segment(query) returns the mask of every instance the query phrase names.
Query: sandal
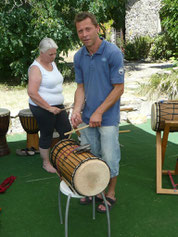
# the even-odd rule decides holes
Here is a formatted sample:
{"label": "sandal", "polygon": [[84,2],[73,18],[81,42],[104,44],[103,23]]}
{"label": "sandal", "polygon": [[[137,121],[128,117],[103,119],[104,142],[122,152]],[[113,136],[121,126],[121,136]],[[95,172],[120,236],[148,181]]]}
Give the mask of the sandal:
{"label": "sandal", "polygon": [[23,149],[18,149],[16,150],[16,154],[22,156],[31,156],[35,155],[35,151],[31,150],[27,148]]}
{"label": "sandal", "polygon": [[[92,197],[89,197],[87,196],[81,199],[80,200],[80,204],[83,205],[87,205],[91,203],[92,203]],[[99,196],[95,196],[95,201],[96,203],[100,203],[104,200],[103,199],[98,197]]]}
{"label": "sandal", "polygon": [[[108,205],[109,211],[110,211],[116,202],[116,200],[114,200],[108,197],[106,197],[106,200]],[[104,201],[102,201],[104,202],[100,204],[97,208],[97,212],[102,213],[106,213],[106,207]],[[100,207],[104,207],[105,209],[104,210]]]}
{"label": "sandal", "polygon": [[34,151],[36,155],[37,154],[40,154],[40,151],[36,149],[33,147],[29,148],[29,151]]}

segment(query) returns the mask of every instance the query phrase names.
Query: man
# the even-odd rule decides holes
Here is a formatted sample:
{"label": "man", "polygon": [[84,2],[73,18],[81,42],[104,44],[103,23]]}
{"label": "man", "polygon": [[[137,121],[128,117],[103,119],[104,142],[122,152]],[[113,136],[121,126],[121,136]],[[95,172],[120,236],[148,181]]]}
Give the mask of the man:
{"label": "man", "polygon": [[[76,76],[77,88],[75,93],[74,106],[73,112],[71,118],[72,125],[76,128],[80,123],[89,124],[89,127],[81,131],[81,145],[86,144],[90,144],[91,148],[91,151],[95,156],[100,157],[109,165],[111,172],[111,178],[109,183],[107,192],[105,194],[109,208],[116,202],[115,190],[117,179],[119,172],[120,148],[118,140],[119,130],[118,126],[120,118],[120,98],[124,91],[124,79],[123,56],[119,48],[115,45],[108,42],[102,38],[99,37],[99,26],[94,15],[88,12],[81,12],[75,18],[75,24],[78,36],[81,41],[84,45],[74,56],[75,76]],[[103,202],[97,208],[98,212],[107,212]],[[81,200],[81,204],[86,204],[92,200],[86,198]]]}

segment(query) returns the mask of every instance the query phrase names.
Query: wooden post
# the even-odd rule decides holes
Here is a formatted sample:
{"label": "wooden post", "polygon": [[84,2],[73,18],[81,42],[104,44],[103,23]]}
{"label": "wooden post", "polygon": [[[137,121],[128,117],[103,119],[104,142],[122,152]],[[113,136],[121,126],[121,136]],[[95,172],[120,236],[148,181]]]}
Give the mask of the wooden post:
{"label": "wooden post", "polygon": [[[166,189],[162,188],[162,175],[164,174],[168,175],[168,170],[163,170],[163,166],[165,158],[165,154],[168,140],[169,133],[171,129],[171,127],[178,127],[178,121],[165,121],[165,128],[163,134],[163,138],[161,138],[161,131],[157,131],[156,134],[156,192],[159,194],[173,194],[178,195],[178,190],[172,189]],[[170,170],[170,173],[173,175],[177,175],[178,173],[178,160],[177,158],[175,170]]]}

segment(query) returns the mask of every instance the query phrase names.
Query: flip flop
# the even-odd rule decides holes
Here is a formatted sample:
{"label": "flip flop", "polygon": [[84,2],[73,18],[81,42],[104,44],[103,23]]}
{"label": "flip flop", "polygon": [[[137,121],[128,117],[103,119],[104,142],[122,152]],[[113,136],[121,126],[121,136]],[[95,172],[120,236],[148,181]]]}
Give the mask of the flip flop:
{"label": "flip flop", "polygon": [[33,147],[29,148],[29,151],[34,151],[36,155],[37,154],[40,154],[40,151],[36,149]]}
{"label": "flip flop", "polygon": [[35,155],[35,151],[31,150],[30,150],[27,148],[23,149],[18,149],[16,150],[16,154],[22,156],[31,156]]}
{"label": "flip flop", "polygon": [[[91,203],[92,203],[92,197],[85,196],[87,197],[80,199],[80,204],[83,205],[87,205]],[[95,196],[95,201],[96,203],[100,203],[104,200],[103,199],[98,197],[99,196]]]}
{"label": "flip flop", "polygon": [[[97,207],[97,212],[102,213],[106,213],[106,209],[104,201]],[[114,200],[108,197],[106,197],[106,198],[108,205],[109,210],[111,210],[114,205],[116,202],[116,200]],[[101,209],[101,206],[105,208],[105,210]]]}

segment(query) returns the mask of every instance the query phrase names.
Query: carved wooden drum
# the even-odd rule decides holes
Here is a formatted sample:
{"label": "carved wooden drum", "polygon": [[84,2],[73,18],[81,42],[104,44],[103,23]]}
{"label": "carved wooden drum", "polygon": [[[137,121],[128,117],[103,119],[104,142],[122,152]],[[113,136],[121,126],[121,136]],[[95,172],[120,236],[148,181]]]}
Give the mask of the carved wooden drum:
{"label": "carved wooden drum", "polygon": [[9,127],[10,115],[10,111],[8,109],[0,108],[0,156],[3,156],[9,154],[10,152],[8,145],[7,146],[6,135]]}
{"label": "carved wooden drum", "polygon": [[[151,126],[154,131],[163,131],[165,127],[165,121],[177,121],[178,123],[178,101],[159,101],[161,102],[156,102],[152,105],[151,112]],[[170,128],[170,131],[178,131],[178,127],[175,126]]]}
{"label": "carved wooden drum", "polygon": [[97,194],[102,192],[107,186],[109,182],[110,178],[110,170],[107,164],[102,160],[94,156],[91,152],[81,148],[79,144],[75,140],[65,139],[57,143],[53,148],[51,152],[51,156],[50,157],[52,165],[56,168],[61,177],[65,179],[68,183],[75,191],[81,195],[88,196],[93,196]]}
{"label": "carved wooden drum", "polygon": [[27,148],[29,148],[33,147],[38,150],[39,148],[39,137],[38,132],[39,130],[36,119],[34,117],[30,109],[22,109],[24,110],[20,110],[19,114],[19,118],[22,126],[25,131],[26,131],[27,135]]}

